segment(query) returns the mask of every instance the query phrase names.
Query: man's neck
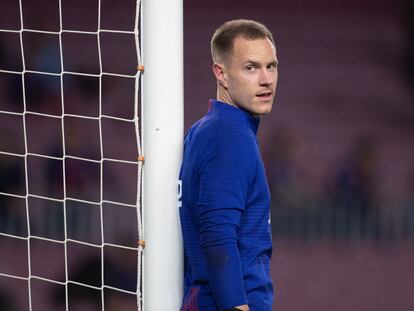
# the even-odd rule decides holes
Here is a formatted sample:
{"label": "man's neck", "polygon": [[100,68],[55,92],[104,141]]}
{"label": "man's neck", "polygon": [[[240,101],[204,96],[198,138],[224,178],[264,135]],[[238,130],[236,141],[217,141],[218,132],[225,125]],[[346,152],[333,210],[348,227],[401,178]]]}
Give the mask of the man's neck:
{"label": "man's neck", "polygon": [[230,105],[238,108],[238,107],[233,101],[230,96],[228,92],[225,88],[220,85],[218,85],[217,90],[217,100],[228,104]]}

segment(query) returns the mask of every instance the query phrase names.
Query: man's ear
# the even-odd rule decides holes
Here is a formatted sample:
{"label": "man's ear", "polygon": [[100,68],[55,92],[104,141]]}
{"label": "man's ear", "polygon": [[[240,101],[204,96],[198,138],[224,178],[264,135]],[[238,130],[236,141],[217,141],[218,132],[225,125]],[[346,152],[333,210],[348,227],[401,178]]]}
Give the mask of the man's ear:
{"label": "man's ear", "polygon": [[227,89],[227,78],[225,66],[222,64],[214,63],[213,66],[213,72],[216,78],[218,83],[226,89]]}

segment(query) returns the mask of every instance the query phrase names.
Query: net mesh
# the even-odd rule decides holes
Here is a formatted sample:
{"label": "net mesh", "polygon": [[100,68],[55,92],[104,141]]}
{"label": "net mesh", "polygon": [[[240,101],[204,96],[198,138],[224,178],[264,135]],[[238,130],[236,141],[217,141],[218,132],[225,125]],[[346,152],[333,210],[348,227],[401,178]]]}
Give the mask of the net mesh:
{"label": "net mesh", "polygon": [[0,309],[37,310],[142,310],[141,281],[143,244],[137,242],[142,240],[141,195],[142,182],[141,111],[140,29],[140,1],[123,1],[122,5],[109,0],[89,1],[67,0],[43,1],[2,1],[0,8],[0,75],[0,238]]}

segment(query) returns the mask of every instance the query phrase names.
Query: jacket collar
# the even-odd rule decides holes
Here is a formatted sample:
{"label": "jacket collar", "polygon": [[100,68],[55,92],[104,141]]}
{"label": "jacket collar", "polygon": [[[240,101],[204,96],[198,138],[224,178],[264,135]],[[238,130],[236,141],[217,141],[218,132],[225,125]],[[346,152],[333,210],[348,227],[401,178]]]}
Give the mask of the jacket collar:
{"label": "jacket collar", "polygon": [[231,121],[241,122],[251,129],[256,135],[257,133],[258,127],[260,123],[260,118],[256,116],[251,115],[250,113],[243,109],[234,106],[227,103],[216,100],[211,99],[209,102],[209,109],[208,114],[219,115],[227,120],[233,120]]}

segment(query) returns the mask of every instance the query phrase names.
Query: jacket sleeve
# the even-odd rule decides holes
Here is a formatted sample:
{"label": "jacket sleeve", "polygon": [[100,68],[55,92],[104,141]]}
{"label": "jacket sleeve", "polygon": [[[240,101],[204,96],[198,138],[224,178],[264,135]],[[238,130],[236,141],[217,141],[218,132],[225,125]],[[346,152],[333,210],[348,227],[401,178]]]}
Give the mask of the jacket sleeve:
{"label": "jacket sleeve", "polygon": [[199,171],[200,177],[199,199],[198,204],[200,220],[200,244],[206,260],[209,277],[209,284],[219,309],[221,310],[248,303],[244,285],[242,266],[238,246],[238,232],[241,217],[246,205],[246,198],[252,169],[251,152],[248,142],[243,133],[228,133],[215,142],[212,153],[206,157],[202,166]]}

